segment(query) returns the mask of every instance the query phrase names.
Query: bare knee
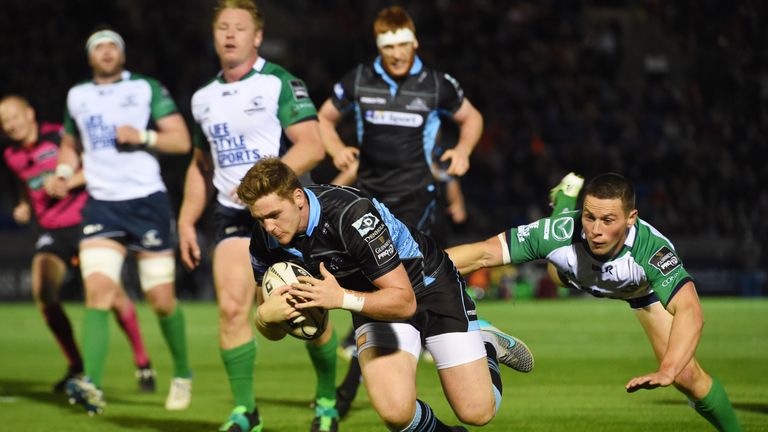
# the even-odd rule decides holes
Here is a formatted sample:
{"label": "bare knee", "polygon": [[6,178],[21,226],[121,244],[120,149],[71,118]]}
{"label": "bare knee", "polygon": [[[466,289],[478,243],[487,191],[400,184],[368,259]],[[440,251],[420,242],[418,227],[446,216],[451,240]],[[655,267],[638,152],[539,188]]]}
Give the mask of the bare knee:
{"label": "bare knee", "polygon": [[245,304],[227,296],[222,296],[219,300],[219,317],[221,325],[232,325],[236,326],[243,323],[247,323],[248,319],[249,305]]}
{"label": "bare knee", "polygon": [[379,415],[388,428],[401,430],[407,427],[411,422],[415,414],[415,403],[409,406],[408,404],[392,400],[393,401],[383,401],[376,407]]}
{"label": "bare knee", "polygon": [[454,411],[456,416],[462,423],[475,426],[482,426],[490,422],[495,416],[496,411],[495,406],[495,401],[491,399],[490,403],[466,405],[458,408]]}

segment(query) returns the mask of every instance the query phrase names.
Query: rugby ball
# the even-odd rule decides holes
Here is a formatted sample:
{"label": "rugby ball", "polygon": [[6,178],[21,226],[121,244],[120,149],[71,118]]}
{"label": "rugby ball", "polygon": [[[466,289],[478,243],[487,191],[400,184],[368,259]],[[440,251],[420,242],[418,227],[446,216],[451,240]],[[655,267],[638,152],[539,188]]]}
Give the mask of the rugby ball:
{"label": "rugby ball", "polygon": [[[304,340],[312,340],[320,336],[326,328],[328,320],[328,311],[322,308],[317,307],[301,310],[302,315],[290,320],[284,321],[278,324],[284,331],[294,337]],[[263,298],[267,299],[273,291],[283,286],[298,282],[298,276],[312,276],[308,271],[299,265],[291,262],[278,262],[269,267],[263,276],[262,285],[262,290]],[[291,301],[303,302],[302,298],[296,298]]]}

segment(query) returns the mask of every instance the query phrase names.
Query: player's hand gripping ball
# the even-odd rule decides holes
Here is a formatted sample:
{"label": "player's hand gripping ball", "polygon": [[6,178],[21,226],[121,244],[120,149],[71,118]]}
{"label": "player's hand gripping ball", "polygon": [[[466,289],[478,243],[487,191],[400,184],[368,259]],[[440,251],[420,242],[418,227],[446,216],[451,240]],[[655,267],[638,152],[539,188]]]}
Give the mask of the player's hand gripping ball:
{"label": "player's hand gripping ball", "polygon": [[[306,340],[312,340],[319,337],[324,331],[327,325],[328,319],[328,310],[318,307],[315,307],[301,310],[301,315],[293,319],[277,323],[288,334],[299,339]],[[306,269],[294,263],[288,262],[278,262],[269,267],[264,275],[262,283],[262,291],[264,299],[268,298],[274,290],[283,286],[299,282],[297,278],[299,276],[313,277]],[[288,302],[302,302],[303,298],[290,298]]]}

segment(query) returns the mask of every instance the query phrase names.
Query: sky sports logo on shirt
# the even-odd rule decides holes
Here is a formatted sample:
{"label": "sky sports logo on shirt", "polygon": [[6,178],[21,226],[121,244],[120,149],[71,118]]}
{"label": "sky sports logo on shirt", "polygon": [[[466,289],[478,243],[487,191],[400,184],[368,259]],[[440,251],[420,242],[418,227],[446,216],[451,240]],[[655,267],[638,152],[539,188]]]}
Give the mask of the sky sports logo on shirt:
{"label": "sky sports logo on shirt", "polygon": [[412,113],[404,113],[392,111],[372,110],[365,111],[365,120],[369,123],[380,125],[386,125],[415,128],[420,127],[423,123],[423,118],[421,115]]}

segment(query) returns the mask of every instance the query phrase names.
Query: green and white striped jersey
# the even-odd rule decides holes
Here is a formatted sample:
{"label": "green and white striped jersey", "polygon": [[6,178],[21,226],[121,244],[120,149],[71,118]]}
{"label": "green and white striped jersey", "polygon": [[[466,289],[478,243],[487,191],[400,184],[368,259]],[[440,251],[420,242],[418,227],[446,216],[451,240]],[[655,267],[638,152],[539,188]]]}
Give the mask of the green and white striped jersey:
{"label": "green and white striped jersey", "polygon": [[97,84],[91,80],[76,85],[69,90],[65,110],[64,127],[67,133],[80,138],[83,147],[82,160],[87,190],[97,200],[118,201],[140,198],[165,189],[157,159],[152,153],[132,146],[123,148],[116,145],[116,128],[125,125],[141,130],[148,129],[153,121],[177,112],[177,107],[166,89],[157,80],[123,70],[120,80],[107,84]]}
{"label": "green and white striped jersey", "polygon": [[521,263],[543,258],[554,264],[564,283],[595,296],[627,300],[637,299],[655,293],[665,307],[674,294],[685,282],[692,280],[676,253],[672,243],[653,227],[640,219],[630,229],[623,246],[616,256],[607,261],[602,261],[590,253],[581,225],[581,210],[564,213],[510,229],[500,236],[504,253],[504,262]]}
{"label": "green and white striped jersey", "polygon": [[196,92],[192,99],[192,111],[196,124],[193,136],[194,146],[211,152],[214,165],[213,183],[217,190],[217,201],[228,207],[242,209],[241,205],[234,202],[230,195],[250,167],[260,159],[279,155],[283,129],[304,120],[316,118],[317,112],[304,83],[281,67],[259,57],[252,70],[237,82],[226,83],[221,74]]}

